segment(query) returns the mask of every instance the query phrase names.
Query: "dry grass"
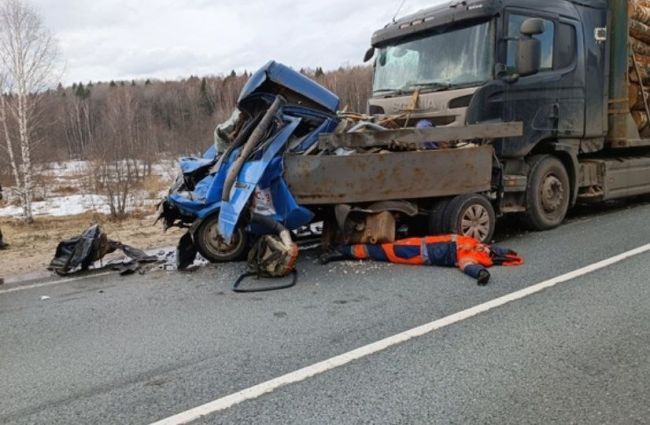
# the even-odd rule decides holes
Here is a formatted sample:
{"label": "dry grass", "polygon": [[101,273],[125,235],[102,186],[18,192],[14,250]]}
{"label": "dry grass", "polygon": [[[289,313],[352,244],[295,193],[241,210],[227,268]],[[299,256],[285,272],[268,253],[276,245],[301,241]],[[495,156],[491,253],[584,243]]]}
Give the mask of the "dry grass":
{"label": "dry grass", "polygon": [[54,194],[58,196],[65,196],[74,195],[79,193],[79,189],[78,187],[68,186],[61,186],[56,188],[51,192]]}
{"label": "dry grass", "polygon": [[141,188],[146,194],[149,199],[157,199],[160,197],[160,193],[165,191],[169,189],[170,182],[158,176],[152,176],[146,176],[141,184]]}
{"label": "dry grass", "polygon": [[116,240],[143,249],[150,249],[176,245],[183,232],[179,229],[170,229],[167,233],[163,233],[161,225],[153,226],[154,218],[141,211],[120,222],[112,222],[107,216],[91,213],[60,218],[46,217],[38,217],[34,223],[30,225],[16,219],[0,218],[0,227],[4,235],[5,242],[10,244],[9,250],[0,251],[0,277],[5,277],[45,270],[53,256],[58,242],[79,234],[89,226],[97,223],[101,224],[110,239]]}

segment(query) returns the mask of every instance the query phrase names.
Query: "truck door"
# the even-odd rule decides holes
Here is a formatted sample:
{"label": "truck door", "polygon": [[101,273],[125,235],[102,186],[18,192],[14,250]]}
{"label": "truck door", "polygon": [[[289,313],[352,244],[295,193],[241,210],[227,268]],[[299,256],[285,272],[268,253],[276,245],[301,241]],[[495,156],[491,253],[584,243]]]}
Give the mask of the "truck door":
{"label": "truck door", "polygon": [[581,27],[575,22],[554,16],[547,16],[526,11],[510,10],[504,16],[503,33],[506,35],[501,49],[502,61],[511,75],[516,73],[517,40],[520,36],[521,24],[528,18],[539,18],[543,20],[544,32],[534,37],[541,41],[542,49],[541,69],[537,74],[520,78],[504,87],[502,112],[504,121],[524,121],[526,136],[518,141],[512,141],[501,146],[503,156],[519,156],[528,152],[537,141],[552,138],[582,138],[585,132],[585,108],[584,73],[580,71],[580,67],[584,67],[583,62],[578,60],[578,36],[581,32]]}

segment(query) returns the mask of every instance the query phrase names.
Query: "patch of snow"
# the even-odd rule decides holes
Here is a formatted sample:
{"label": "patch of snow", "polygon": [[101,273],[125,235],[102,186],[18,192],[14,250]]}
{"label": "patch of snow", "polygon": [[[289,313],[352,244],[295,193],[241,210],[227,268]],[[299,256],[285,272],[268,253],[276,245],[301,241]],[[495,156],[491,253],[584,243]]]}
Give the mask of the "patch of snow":
{"label": "patch of snow", "polygon": [[55,177],[61,177],[82,174],[86,171],[89,165],[88,161],[65,161],[63,162],[54,162],[35,167],[35,172],[38,174]]}
{"label": "patch of snow", "polygon": [[[35,216],[41,216],[46,215],[58,217],[72,215],[77,215],[89,211],[94,211],[105,214],[111,213],[107,200],[104,196],[96,195],[69,195],[71,196],[52,197],[42,201],[33,202],[32,208]],[[22,209],[18,206],[11,205],[0,209],[0,216],[5,217],[20,217],[22,213]]]}
{"label": "patch of snow", "polygon": [[[110,214],[110,208],[107,197],[95,194],[89,194],[85,195],[75,195],[51,197],[43,201],[34,201],[32,207],[34,216],[48,216],[59,217],[82,214],[91,211],[103,214]],[[133,197],[127,203],[127,211],[132,211],[138,208],[155,206],[159,201],[158,199],[146,199],[134,200]],[[0,209],[0,217],[11,217],[18,218],[22,216],[22,208],[14,205],[10,205]]]}
{"label": "patch of snow", "polygon": [[[91,211],[103,214],[110,214],[110,208],[106,197],[98,194],[81,194],[87,189],[84,183],[92,164],[87,161],[66,161],[62,162],[54,162],[35,166],[35,177],[37,184],[35,195],[46,200],[33,202],[33,211],[35,216],[53,216],[57,217],[80,214]],[[138,208],[155,206],[168,190],[162,190],[155,199],[147,199],[154,195],[141,191],[136,191],[132,194],[127,202],[127,210],[131,211]],[[171,184],[178,173],[177,161],[163,160],[152,164],[152,175],[158,177]],[[6,187],[4,193],[6,202],[4,207],[0,206],[0,217],[22,217],[22,209],[17,204],[16,195]],[[61,188],[72,189],[73,193],[78,192],[79,194],[56,194]],[[39,179],[47,178],[46,182],[39,183]]]}

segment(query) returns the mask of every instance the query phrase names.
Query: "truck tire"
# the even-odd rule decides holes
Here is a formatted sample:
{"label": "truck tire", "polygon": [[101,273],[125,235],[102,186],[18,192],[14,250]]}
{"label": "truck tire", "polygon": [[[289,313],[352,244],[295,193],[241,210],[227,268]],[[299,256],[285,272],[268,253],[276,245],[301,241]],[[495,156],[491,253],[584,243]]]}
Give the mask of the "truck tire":
{"label": "truck tire", "polygon": [[219,235],[218,230],[218,215],[212,215],[204,220],[199,226],[194,233],[194,243],[199,253],[206,259],[212,263],[219,263],[237,261],[243,259],[247,252],[248,242],[246,234],[241,227],[237,228],[233,236],[231,244],[225,244]]}
{"label": "truck tire", "polygon": [[530,158],[528,162],[531,168],[529,173],[526,197],[526,208],[525,221],[531,229],[540,231],[552,229],[560,225],[565,219],[570,203],[570,182],[566,168],[560,160],[550,155],[537,155]]}
{"label": "truck tire", "polygon": [[444,229],[446,233],[454,234],[471,237],[483,243],[490,243],[494,234],[496,223],[496,215],[493,206],[485,196],[477,194],[467,194],[454,197],[447,206],[444,213]]}
{"label": "truck tire", "polygon": [[429,235],[434,236],[441,235],[447,233],[444,220],[445,216],[445,211],[451,200],[450,198],[443,198],[435,202],[429,214],[428,227]]}

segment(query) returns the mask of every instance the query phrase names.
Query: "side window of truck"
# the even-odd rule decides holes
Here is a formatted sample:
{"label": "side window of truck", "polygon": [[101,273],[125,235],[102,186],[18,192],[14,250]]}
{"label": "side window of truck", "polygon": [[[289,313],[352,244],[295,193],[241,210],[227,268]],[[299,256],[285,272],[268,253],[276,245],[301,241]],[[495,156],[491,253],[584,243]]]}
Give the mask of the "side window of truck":
{"label": "side window of truck", "polygon": [[[553,22],[549,20],[543,19],[545,32],[541,34],[534,36],[542,42],[542,58],[540,72],[548,71],[553,69],[554,61],[555,27]],[[522,15],[510,14],[508,18],[508,31],[507,38],[518,39],[521,35],[520,31],[522,23],[527,19],[532,18],[532,16],[526,16]],[[509,71],[514,71],[516,67],[517,40],[509,40],[507,46],[507,66]]]}
{"label": "side window of truck", "polygon": [[577,39],[576,30],[574,26],[564,23],[559,23],[557,29],[556,43],[555,62],[554,69],[562,69],[570,67],[574,62],[577,56]]}

